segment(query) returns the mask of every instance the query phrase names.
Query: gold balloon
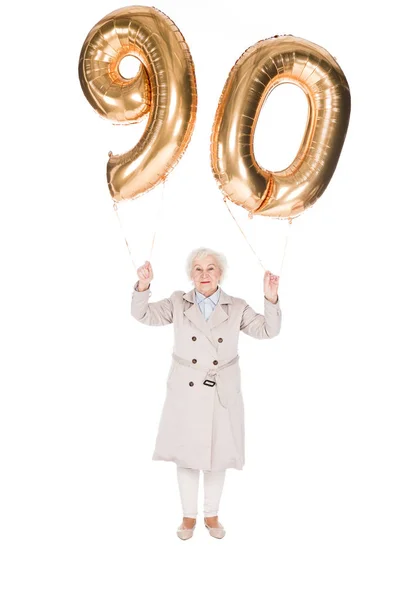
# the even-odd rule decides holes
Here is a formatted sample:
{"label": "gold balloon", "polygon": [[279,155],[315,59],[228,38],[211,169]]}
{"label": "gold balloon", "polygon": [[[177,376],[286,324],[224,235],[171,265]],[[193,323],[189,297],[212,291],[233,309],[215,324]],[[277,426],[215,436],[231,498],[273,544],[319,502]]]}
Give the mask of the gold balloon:
{"label": "gold balloon", "polygon": [[[262,40],[244,52],[232,69],[224,87],[214,121],[211,142],[211,158],[213,173],[225,197],[246,209],[252,214],[291,219],[310,207],[324,192],[335,170],[346,135],[350,114],[350,93],[348,84],[343,72],[333,57],[324,49],[309,41],[289,35]],[[281,83],[294,83],[303,90],[308,100],[308,120],[299,150],[291,165],[279,172],[270,172],[259,167],[254,155],[254,135],[259,115],[264,102],[273,89]]]}
{"label": "gold balloon", "polygon": [[[107,167],[107,179],[110,192],[115,201],[132,199],[146,192],[164,180],[177,163],[188,145],[194,128],[197,105],[197,93],[194,66],[189,49],[181,33],[172,21],[160,11],[152,7],[132,6],[117,10],[107,15],[92,28],[83,44],[79,61],[79,77],[83,92],[91,105],[101,116],[119,124],[137,123],[147,116],[148,121],[142,137],[135,147],[121,155],[110,155]],[[135,77],[126,80],[119,71],[120,61],[127,56],[135,56],[140,62],[140,69]]]}

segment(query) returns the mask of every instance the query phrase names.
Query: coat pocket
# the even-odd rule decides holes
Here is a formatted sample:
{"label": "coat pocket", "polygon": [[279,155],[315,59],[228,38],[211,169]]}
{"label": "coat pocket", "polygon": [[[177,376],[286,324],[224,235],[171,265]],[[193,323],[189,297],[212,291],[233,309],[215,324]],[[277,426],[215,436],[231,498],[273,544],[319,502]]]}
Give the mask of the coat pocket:
{"label": "coat pocket", "polygon": [[175,387],[175,383],[177,378],[178,368],[179,366],[176,361],[172,361],[169,372],[167,378],[167,387],[170,388]]}
{"label": "coat pocket", "polygon": [[220,375],[221,385],[225,388],[226,392],[234,395],[240,393],[241,393],[241,374],[240,370],[237,365],[222,371]]}
{"label": "coat pocket", "polygon": [[172,376],[176,366],[176,364],[174,360],[171,364],[168,374],[167,379],[167,383],[169,382]]}
{"label": "coat pocket", "polygon": [[241,393],[241,372],[239,367],[235,367],[237,368],[232,369],[231,378],[231,382],[236,392]]}

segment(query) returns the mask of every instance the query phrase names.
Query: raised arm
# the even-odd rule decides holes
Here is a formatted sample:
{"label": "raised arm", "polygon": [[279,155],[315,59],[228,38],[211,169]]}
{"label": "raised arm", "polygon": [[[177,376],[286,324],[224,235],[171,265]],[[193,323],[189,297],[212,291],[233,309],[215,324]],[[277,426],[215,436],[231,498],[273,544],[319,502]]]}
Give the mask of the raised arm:
{"label": "raised arm", "polygon": [[277,336],[280,332],[282,316],[278,298],[276,303],[273,303],[264,296],[264,315],[256,312],[252,307],[247,304],[243,312],[241,321],[240,330],[252,337],[259,339],[271,338]]}
{"label": "raised arm", "polygon": [[150,287],[147,290],[139,291],[138,286],[139,282],[136,282],[132,296],[131,309],[131,313],[133,317],[142,323],[148,325],[160,326],[169,324],[173,322],[173,307],[172,296],[156,302],[149,303],[149,298],[151,294]]}
{"label": "raised arm", "polygon": [[173,306],[172,297],[161,300],[157,302],[149,303],[149,298],[151,294],[150,288],[150,284],[153,278],[153,272],[150,262],[146,260],[146,263],[137,270],[139,279],[135,284],[132,295],[131,308],[131,313],[134,318],[144,324],[157,326],[169,324],[173,322]]}
{"label": "raised arm", "polygon": [[246,334],[259,339],[270,338],[274,337],[279,334],[281,326],[281,318],[282,318],[278,295],[279,277],[267,270],[264,275],[264,315],[257,313],[246,303],[242,316],[240,328]]}

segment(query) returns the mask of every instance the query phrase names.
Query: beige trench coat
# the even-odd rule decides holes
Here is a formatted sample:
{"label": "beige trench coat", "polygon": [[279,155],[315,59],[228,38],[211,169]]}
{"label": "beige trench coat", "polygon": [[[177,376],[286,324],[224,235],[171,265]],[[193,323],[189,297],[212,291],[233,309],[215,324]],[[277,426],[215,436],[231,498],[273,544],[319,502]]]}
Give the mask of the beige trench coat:
{"label": "beige trench coat", "polygon": [[[166,385],[166,396],[163,407],[152,460],[174,461],[178,466],[209,471],[231,468],[242,469],[245,461],[244,407],[241,388],[241,379],[237,351],[240,330],[257,339],[271,338],[279,334],[281,323],[281,310],[278,301],[275,305],[264,297],[264,315],[256,313],[243,299],[228,295],[221,289],[219,301],[207,322],[195,301],[195,288],[188,292],[174,291],[170,297],[154,302],[149,302],[150,289],[139,293],[136,282],[132,296],[131,310],[132,316],[143,324],[157,326],[174,324],[174,338],[173,357]],[[232,361],[232,365],[222,368]]]}

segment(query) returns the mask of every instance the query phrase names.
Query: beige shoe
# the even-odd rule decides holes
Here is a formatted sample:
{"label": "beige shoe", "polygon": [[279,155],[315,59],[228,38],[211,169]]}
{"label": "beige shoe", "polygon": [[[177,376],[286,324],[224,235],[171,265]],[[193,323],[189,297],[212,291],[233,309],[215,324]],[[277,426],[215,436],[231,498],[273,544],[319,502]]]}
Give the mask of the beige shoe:
{"label": "beige shoe", "polygon": [[193,527],[194,528],[189,528],[181,527],[181,526],[177,529],[177,533],[178,537],[182,540],[186,540],[191,538],[193,536],[194,530],[196,526],[196,522]]}
{"label": "beige shoe", "polygon": [[225,536],[226,532],[224,528],[221,523],[219,523],[220,527],[210,527],[204,519],[204,523],[209,532],[210,535],[218,539],[222,539]]}

